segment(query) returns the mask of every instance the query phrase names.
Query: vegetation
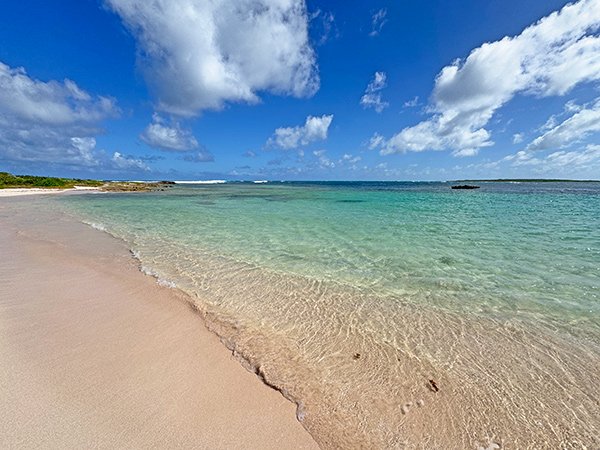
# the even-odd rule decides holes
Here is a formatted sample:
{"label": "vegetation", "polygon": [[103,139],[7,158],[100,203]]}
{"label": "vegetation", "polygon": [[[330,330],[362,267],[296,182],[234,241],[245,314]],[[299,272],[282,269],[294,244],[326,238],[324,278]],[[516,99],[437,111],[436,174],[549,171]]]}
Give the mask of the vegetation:
{"label": "vegetation", "polygon": [[151,182],[103,181],[86,179],[78,179],[36,176],[26,175],[15,175],[5,172],[0,172],[0,189],[5,188],[45,188],[70,189],[76,186],[93,187],[98,187],[101,191],[120,192],[138,192],[162,190],[175,184],[169,181]]}
{"label": "vegetation", "polygon": [[5,172],[0,172],[0,189],[5,188],[52,188],[63,189],[72,188],[76,186],[98,187],[104,185],[103,181],[84,179],[74,179],[66,178],[48,177],[25,175],[15,175]]}

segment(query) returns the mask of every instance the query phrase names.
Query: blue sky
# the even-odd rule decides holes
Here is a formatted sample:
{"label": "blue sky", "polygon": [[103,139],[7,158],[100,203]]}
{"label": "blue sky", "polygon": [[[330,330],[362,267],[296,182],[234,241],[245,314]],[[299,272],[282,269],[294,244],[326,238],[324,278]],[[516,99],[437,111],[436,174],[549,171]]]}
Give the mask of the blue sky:
{"label": "blue sky", "polygon": [[526,2],[461,0],[420,2],[394,1],[349,2],[282,0],[87,0],[54,2],[5,0],[0,9],[0,171],[120,179],[330,179],[435,180],[510,177],[600,178],[600,0]]}

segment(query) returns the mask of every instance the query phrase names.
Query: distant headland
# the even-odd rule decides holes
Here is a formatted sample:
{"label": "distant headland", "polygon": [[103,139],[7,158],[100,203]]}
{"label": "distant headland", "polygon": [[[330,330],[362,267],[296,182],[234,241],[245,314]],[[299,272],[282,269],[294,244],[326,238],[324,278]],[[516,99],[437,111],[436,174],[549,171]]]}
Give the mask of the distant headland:
{"label": "distant headland", "polygon": [[543,182],[559,182],[582,183],[600,183],[600,180],[588,180],[566,179],[502,179],[468,179],[454,180],[451,182],[514,182],[524,183]]}
{"label": "distant headland", "polygon": [[23,175],[14,175],[7,172],[0,172],[0,189],[33,189],[60,190],[82,188],[113,192],[127,192],[150,191],[162,190],[176,183],[170,181],[146,182],[120,181],[105,181],[89,179],[80,179]]}

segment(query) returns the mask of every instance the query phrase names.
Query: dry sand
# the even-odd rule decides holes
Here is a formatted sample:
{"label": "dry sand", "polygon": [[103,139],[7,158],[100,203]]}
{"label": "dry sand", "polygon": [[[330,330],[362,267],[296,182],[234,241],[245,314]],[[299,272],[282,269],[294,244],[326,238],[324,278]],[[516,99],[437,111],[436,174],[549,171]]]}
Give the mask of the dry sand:
{"label": "dry sand", "polygon": [[29,195],[55,194],[78,191],[76,192],[95,191],[100,191],[99,187],[79,186],[74,186],[76,187],[66,189],[48,188],[10,188],[0,189],[0,197],[9,197]]}
{"label": "dry sand", "polygon": [[0,197],[9,197],[29,195],[52,194],[57,194],[76,189],[62,189],[40,188],[7,188],[5,189],[0,189]]}
{"label": "dry sand", "polygon": [[29,198],[3,198],[0,204],[0,396],[0,448],[262,448],[318,448],[295,417],[295,406],[243,368],[205,327],[200,317],[191,310],[182,293],[157,285],[154,279],[141,274],[123,243],[64,216],[36,207],[36,201]]}

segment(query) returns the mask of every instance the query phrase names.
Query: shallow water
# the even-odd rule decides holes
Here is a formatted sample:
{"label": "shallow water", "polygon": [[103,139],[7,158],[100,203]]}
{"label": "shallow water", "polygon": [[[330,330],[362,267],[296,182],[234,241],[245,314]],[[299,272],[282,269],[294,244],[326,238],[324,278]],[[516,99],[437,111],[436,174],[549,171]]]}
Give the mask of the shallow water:
{"label": "shallow water", "polygon": [[[483,183],[478,191],[452,191],[445,183],[234,183],[217,185],[178,186],[168,191],[145,194],[95,194],[48,199],[90,224],[127,240],[143,269],[167,286],[176,286],[188,292],[214,329],[240,358],[268,382],[299,404],[299,417],[323,447],[416,448],[487,448],[495,444],[510,448],[594,447],[600,445],[600,395],[596,392],[600,362],[600,183]],[[429,380],[434,380],[440,391],[435,393]]]}

